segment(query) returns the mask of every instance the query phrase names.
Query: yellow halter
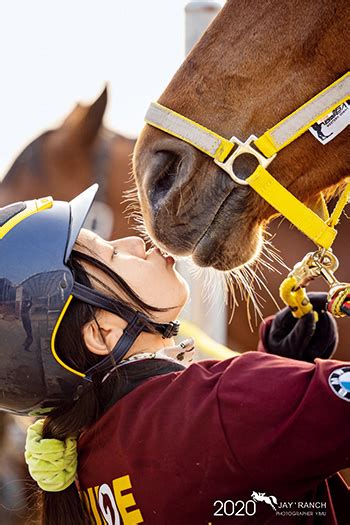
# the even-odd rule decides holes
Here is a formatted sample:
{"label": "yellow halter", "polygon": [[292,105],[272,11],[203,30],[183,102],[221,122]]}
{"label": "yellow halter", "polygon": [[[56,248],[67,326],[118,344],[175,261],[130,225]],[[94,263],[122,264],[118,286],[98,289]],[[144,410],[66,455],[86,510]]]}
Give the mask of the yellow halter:
{"label": "yellow halter", "polygon": [[[318,121],[347,101],[350,95],[350,73],[348,72],[282,120],[258,138],[252,135],[244,143],[234,136],[229,140],[193,121],[157,103],[151,103],[145,118],[147,123],[190,144],[208,155],[239,185],[249,185],[264,199],[317,245],[319,249],[315,252],[309,254],[300,262],[283,282],[280,288],[280,294],[283,301],[290,306],[295,316],[300,317],[313,309],[309,301],[304,288],[311,279],[323,274],[331,287],[329,297],[330,311],[337,317],[345,315],[340,309],[350,293],[350,284],[337,282],[332,273],[339,264],[330,249],[337,234],[335,227],[345,206],[348,202],[350,190],[350,182],[347,183],[331,215],[330,216],[322,195],[322,204],[323,218],[307,207],[278,182],[266,169],[276,156],[278,152],[299,137]],[[234,162],[241,154],[251,154],[258,160],[258,166],[248,178],[242,179],[234,173]],[[342,301],[336,299],[340,293],[344,295]]]}
{"label": "yellow halter", "polygon": [[[229,140],[191,120],[157,103],[151,103],[145,118],[147,123],[172,135],[190,144],[210,156],[237,184],[250,186],[273,207],[319,246],[327,249],[331,247],[337,233],[334,228],[345,205],[350,191],[350,183],[347,184],[336,208],[331,216],[327,212],[325,221],[295,197],[274,178],[266,169],[276,156],[279,151],[295,140],[319,120],[347,100],[350,95],[350,73],[346,74],[318,94],[258,138],[252,135],[243,143],[234,136]],[[259,164],[255,171],[245,180],[238,177],[234,171],[234,160],[242,154],[251,154],[258,160]]]}

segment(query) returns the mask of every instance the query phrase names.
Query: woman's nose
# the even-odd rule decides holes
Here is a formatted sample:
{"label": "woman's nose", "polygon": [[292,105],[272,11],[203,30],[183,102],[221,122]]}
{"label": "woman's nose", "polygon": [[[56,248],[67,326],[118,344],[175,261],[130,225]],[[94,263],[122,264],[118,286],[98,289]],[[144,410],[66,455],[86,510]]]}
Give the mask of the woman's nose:
{"label": "woman's nose", "polygon": [[134,236],[124,238],[120,239],[114,242],[113,243],[117,251],[121,251],[140,258],[145,259],[146,257],[146,249],[145,242],[141,238]]}

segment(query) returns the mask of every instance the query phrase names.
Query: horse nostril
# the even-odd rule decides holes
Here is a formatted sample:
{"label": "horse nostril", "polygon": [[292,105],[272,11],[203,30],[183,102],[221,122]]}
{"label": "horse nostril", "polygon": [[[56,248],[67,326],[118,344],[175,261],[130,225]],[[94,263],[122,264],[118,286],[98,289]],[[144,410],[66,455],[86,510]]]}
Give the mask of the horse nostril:
{"label": "horse nostril", "polygon": [[149,192],[150,201],[154,207],[161,202],[172,187],[177,176],[180,164],[180,157],[175,153],[171,151],[166,151],[162,150],[155,153],[155,162],[153,166],[154,179],[151,184]]}

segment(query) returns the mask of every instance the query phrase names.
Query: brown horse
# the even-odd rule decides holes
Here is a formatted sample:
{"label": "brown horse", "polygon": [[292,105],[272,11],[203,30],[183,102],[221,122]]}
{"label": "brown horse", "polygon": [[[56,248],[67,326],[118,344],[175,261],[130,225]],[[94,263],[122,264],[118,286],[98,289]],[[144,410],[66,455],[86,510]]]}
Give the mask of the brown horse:
{"label": "brown horse", "polygon": [[103,126],[103,119],[107,102],[107,87],[91,105],[85,106],[78,104],[59,127],[45,132],[28,145],[15,161],[0,185],[0,206],[19,200],[31,199],[35,196],[51,195],[56,199],[69,200],[95,181],[100,185],[95,208],[91,212],[89,226],[106,237],[127,235],[130,229],[125,213],[124,192],[133,186],[129,174],[131,170],[131,161],[135,140],[127,138]]}
{"label": "brown horse", "polygon": [[[234,135],[244,140],[251,134],[260,135],[344,74],[348,68],[349,31],[345,14],[347,5],[345,0],[282,1],[278,0],[255,1],[229,0],[187,58],[159,99],[160,103],[228,138]],[[196,265],[224,270],[236,268],[260,256],[264,227],[277,213],[250,188],[238,185],[207,156],[190,145],[148,125],[139,139],[134,158],[134,170],[147,229],[156,242],[175,255],[191,255]],[[339,184],[348,174],[347,133],[343,132],[326,146],[321,145],[309,132],[280,152],[269,168],[272,175],[302,201],[309,201],[321,191]],[[240,170],[243,176],[252,172],[250,163],[242,156]]]}

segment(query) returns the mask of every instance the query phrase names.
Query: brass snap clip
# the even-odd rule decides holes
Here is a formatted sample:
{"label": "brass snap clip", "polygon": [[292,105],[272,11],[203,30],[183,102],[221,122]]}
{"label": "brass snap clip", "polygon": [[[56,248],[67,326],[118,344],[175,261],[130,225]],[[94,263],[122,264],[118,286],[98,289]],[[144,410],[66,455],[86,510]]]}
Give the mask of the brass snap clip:
{"label": "brass snap clip", "polygon": [[295,265],[289,276],[296,278],[296,288],[308,286],[309,282],[318,277],[321,276],[325,279],[330,286],[332,286],[338,282],[333,273],[339,268],[339,262],[337,258],[330,249],[327,250],[321,249],[314,252],[310,252],[299,262]]}

